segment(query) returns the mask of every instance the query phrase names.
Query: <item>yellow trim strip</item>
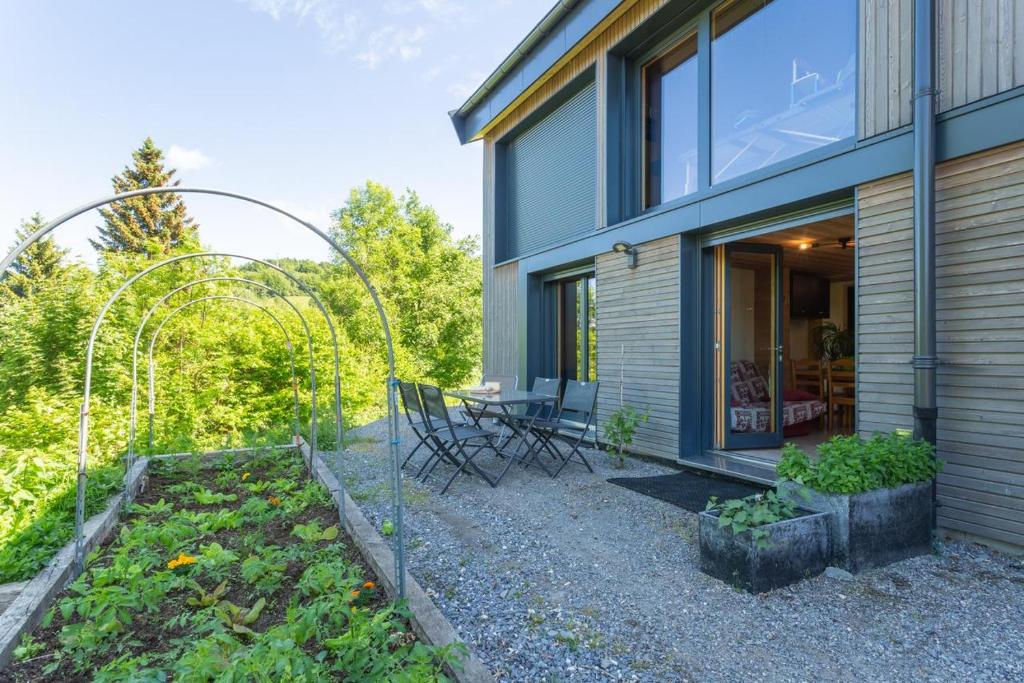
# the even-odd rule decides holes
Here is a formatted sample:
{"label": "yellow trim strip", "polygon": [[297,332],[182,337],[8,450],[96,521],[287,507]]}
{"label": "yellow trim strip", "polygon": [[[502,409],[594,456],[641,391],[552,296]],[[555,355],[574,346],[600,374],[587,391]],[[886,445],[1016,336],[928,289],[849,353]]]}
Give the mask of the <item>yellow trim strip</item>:
{"label": "yellow trim strip", "polygon": [[476,141],[482,139],[527,99],[560,71],[573,59],[581,53],[612,25],[622,17],[627,11],[640,2],[640,0],[625,0],[580,40],[553,65],[536,79],[531,85],[518,96],[476,134],[469,141]]}

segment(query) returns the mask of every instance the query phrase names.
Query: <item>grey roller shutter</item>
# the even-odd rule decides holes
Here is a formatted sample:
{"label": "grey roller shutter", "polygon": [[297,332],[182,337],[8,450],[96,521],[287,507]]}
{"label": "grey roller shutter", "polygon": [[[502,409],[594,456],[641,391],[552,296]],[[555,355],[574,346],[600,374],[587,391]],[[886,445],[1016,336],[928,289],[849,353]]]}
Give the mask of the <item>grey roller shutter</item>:
{"label": "grey roller shutter", "polygon": [[507,211],[506,259],[515,258],[569,241],[596,229],[597,203],[597,118],[595,85],[590,83],[543,119],[510,141],[507,152]]}

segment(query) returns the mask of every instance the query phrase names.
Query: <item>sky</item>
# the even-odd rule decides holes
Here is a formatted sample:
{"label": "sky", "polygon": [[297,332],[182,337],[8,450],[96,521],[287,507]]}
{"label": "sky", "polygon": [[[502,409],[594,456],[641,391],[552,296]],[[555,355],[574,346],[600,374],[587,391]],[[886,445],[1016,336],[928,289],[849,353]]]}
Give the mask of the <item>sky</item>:
{"label": "sky", "polygon": [[[149,135],[161,147],[184,185],[230,190],[272,202],[323,228],[353,188],[372,178],[400,191],[410,187],[462,236],[481,233],[481,145],[460,146],[446,112],[458,107],[545,14],[554,0],[180,0],[162,3],[133,0],[0,0],[0,248],[10,249],[21,221],[38,211],[47,219],[111,193],[111,178],[129,164],[131,152]],[[189,195],[185,198],[206,246],[257,257],[329,258],[326,244],[268,211],[230,200]],[[100,217],[92,211],[58,229],[56,240],[89,263],[96,259],[87,239],[95,236]]]}

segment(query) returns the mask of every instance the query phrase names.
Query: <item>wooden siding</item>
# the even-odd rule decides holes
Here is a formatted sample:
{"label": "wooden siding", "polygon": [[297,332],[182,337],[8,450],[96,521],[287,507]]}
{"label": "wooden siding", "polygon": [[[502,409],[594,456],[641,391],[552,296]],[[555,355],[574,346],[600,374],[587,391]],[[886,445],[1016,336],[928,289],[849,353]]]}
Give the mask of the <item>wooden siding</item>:
{"label": "wooden siding", "polygon": [[[937,12],[937,65],[938,111],[943,112],[1024,85],[1024,3],[1020,0],[935,0]],[[859,54],[859,101],[858,122],[859,136],[863,139],[912,123],[913,65],[913,0],[861,0],[859,11],[861,46]]]}
{"label": "wooden siding", "polygon": [[[1015,545],[1024,545],[1024,428],[1019,417],[1024,413],[1024,142],[941,164],[937,173],[937,316],[938,352],[941,362],[938,374],[938,451],[946,466],[939,480],[940,524],[946,528]],[[858,193],[858,267],[861,281],[858,338],[860,396],[859,427],[862,432],[912,426],[912,231],[911,176],[904,175],[862,187]]]}
{"label": "wooden siding", "polygon": [[680,298],[680,241],[676,235],[638,246],[638,268],[627,269],[625,255],[610,253],[598,256],[596,265],[598,350],[598,378],[601,383],[599,394],[598,421],[600,428],[620,403],[620,383],[624,401],[640,409],[650,411],[650,421],[638,428],[633,447],[640,453],[678,459],[680,344],[679,332]]}
{"label": "wooden siding", "polygon": [[946,111],[1024,84],[1024,3],[1019,0],[937,0],[939,32],[939,61],[938,65],[939,111]]}
{"label": "wooden siding", "polygon": [[859,53],[859,97],[858,122],[859,138],[864,139],[909,124],[912,120],[913,52],[913,0],[861,0],[859,8],[859,34],[861,38]]}
{"label": "wooden siding", "polygon": [[483,372],[491,374],[518,374],[518,360],[516,331],[517,287],[518,264],[514,262],[496,268],[494,264],[494,198],[495,194],[494,157],[494,144],[485,141],[483,159],[483,220],[482,243],[483,283]]}

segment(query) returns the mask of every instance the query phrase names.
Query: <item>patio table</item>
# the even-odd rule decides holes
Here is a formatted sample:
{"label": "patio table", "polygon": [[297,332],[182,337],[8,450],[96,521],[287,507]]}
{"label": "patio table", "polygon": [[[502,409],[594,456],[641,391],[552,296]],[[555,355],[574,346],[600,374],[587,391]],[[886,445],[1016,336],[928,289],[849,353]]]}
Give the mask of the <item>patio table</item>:
{"label": "patio table", "polygon": [[[501,414],[498,419],[511,430],[518,439],[518,443],[512,452],[496,447],[494,452],[507,459],[506,465],[495,480],[494,485],[500,482],[514,461],[521,460],[528,463],[535,460],[547,474],[551,473],[537,456],[539,451],[530,444],[526,437],[531,432],[533,425],[541,411],[537,410],[531,414],[528,409],[524,415],[515,415],[511,410],[517,406],[544,405],[556,403],[559,396],[529,391],[502,388],[499,392],[474,392],[466,390],[455,390],[445,392],[447,396],[466,402],[476,403],[486,408],[497,408]],[[526,451],[521,453],[525,445]]]}

